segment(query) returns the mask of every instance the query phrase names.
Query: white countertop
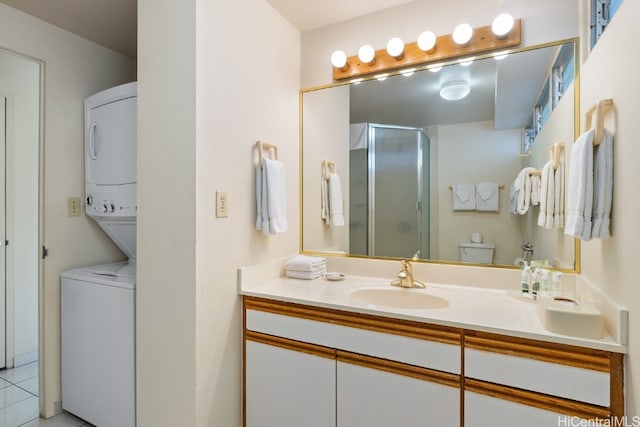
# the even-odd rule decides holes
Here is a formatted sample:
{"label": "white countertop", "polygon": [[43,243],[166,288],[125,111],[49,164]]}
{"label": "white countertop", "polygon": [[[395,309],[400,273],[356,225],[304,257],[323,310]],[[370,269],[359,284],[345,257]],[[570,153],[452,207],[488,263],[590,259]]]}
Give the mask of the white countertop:
{"label": "white countertop", "polygon": [[[506,290],[479,288],[464,286],[427,283],[427,288],[406,290],[389,286],[390,280],[362,276],[348,275],[344,281],[329,281],[321,278],[313,280],[301,280],[286,278],[278,278],[262,282],[247,280],[245,284],[240,280],[240,294],[250,296],[359,313],[363,313],[480,331],[622,353],[627,353],[627,347],[619,343],[611,336],[607,334],[601,339],[582,338],[557,334],[546,330],[539,321],[536,302],[511,297]],[[389,288],[396,289],[400,292],[421,292],[446,299],[449,303],[448,307],[433,309],[406,309],[362,303],[350,297],[350,291],[364,288]]]}

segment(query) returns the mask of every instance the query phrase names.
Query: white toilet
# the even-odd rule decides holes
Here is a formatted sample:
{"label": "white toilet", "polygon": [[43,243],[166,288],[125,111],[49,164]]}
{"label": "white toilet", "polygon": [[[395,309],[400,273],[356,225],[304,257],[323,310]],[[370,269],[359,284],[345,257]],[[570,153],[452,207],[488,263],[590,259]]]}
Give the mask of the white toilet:
{"label": "white toilet", "polygon": [[493,255],[495,248],[495,244],[481,243],[460,243],[459,247],[460,249],[460,260],[464,262],[480,264],[493,264]]}

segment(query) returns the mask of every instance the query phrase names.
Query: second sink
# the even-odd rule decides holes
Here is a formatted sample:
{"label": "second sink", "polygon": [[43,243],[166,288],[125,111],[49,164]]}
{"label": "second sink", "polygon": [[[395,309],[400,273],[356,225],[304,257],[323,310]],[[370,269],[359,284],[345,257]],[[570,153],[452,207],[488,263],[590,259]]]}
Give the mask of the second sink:
{"label": "second sink", "polygon": [[449,302],[442,298],[428,294],[424,290],[385,288],[376,288],[372,289],[360,289],[349,292],[349,298],[357,302],[378,306],[408,309],[437,309],[449,307]]}

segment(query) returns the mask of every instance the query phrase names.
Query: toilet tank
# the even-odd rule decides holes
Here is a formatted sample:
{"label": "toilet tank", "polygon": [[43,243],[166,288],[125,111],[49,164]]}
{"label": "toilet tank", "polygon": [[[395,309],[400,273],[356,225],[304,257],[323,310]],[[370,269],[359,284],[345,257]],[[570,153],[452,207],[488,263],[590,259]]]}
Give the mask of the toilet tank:
{"label": "toilet tank", "polygon": [[493,256],[495,245],[486,243],[460,243],[460,260],[463,262],[482,264],[493,264]]}

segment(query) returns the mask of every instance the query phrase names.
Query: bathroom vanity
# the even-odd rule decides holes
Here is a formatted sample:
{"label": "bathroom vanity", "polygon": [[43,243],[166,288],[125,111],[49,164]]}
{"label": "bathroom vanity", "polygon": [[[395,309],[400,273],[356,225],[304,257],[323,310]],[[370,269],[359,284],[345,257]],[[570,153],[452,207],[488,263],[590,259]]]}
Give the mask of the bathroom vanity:
{"label": "bathroom vanity", "polygon": [[[505,291],[449,285],[428,285],[426,290],[390,289],[396,299],[392,307],[367,303],[371,290],[387,292],[389,280],[350,276],[345,282],[307,281],[279,278],[260,283],[242,285],[244,330],[244,422],[246,426],[466,426],[557,426],[560,419],[603,419],[624,414],[623,379],[623,354],[627,349],[608,336],[602,339],[586,339],[559,335],[544,330],[535,316],[536,305],[509,297]],[[403,301],[419,301],[425,294],[448,302],[435,308],[406,308]]]}

